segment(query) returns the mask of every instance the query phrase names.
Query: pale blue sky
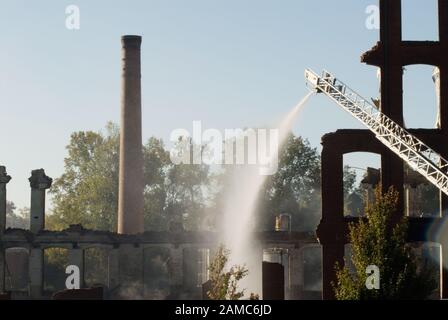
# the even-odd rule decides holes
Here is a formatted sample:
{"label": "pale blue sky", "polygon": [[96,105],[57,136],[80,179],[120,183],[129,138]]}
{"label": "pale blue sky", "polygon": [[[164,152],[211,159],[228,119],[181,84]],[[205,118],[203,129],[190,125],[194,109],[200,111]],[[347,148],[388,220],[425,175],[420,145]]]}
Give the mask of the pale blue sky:
{"label": "pale blue sky", "polygon": [[[313,0],[160,0],[142,1],[42,0],[38,1],[0,0],[0,164],[5,165],[13,179],[8,186],[9,198],[21,206],[29,205],[29,186],[27,180],[32,169],[45,168],[48,175],[56,178],[62,173],[65,148],[73,131],[102,129],[108,121],[118,122],[120,101],[120,36],[126,34],[142,34],[143,140],[153,135],[167,140],[171,131],[177,128],[192,129],[192,120],[201,120],[204,127],[217,129],[262,126],[282,117],[306,92],[302,71],[308,66],[319,72],[325,67],[366,97],[376,96],[378,89],[375,69],[360,63],[360,55],[373,46],[378,39],[378,31],[365,28],[366,6],[378,3],[374,0],[317,1]],[[294,132],[307,138],[318,148],[322,134],[341,128],[363,128],[358,123],[326,98],[318,96],[312,98],[294,128]],[[413,67],[405,80],[407,96],[407,124],[431,127],[434,121],[435,94],[431,81],[431,68]],[[404,38],[435,39],[437,32],[435,0],[405,0]],[[81,29],[73,32],[65,28],[65,7],[71,4],[79,5],[81,15]],[[378,161],[363,157],[348,157],[352,166],[376,165]]]}

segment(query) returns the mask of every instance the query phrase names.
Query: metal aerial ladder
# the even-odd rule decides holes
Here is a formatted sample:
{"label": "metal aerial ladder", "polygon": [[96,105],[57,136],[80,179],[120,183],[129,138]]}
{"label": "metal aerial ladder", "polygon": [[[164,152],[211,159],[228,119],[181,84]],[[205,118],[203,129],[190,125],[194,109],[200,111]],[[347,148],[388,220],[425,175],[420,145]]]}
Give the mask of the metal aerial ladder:
{"label": "metal aerial ladder", "polygon": [[448,162],[439,154],[385,115],[375,106],[351,89],[341,81],[325,70],[320,77],[308,68],[305,72],[305,78],[310,89],[318,93],[323,93],[356,118],[375,134],[376,138],[397,155],[401,158],[413,169],[419,173],[443,192],[448,195]]}

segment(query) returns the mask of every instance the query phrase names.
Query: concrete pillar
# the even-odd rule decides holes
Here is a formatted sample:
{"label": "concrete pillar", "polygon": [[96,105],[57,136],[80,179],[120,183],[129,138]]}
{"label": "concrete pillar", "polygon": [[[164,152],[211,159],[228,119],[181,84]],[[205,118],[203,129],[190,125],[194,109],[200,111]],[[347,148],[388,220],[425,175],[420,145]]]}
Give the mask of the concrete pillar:
{"label": "concrete pillar", "polygon": [[118,233],[129,234],[136,234],[144,231],[143,208],[143,168],[141,114],[141,84],[140,61],[140,48],[142,40],[140,36],[122,36],[122,72],[121,130],[120,137],[120,158],[119,181],[118,231]]}
{"label": "concrete pillar", "polygon": [[37,233],[45,228],[45,197],[46,189],[50,189],[52,182],[52,178],[45,175],[45,171],[42,169],[37,170],[33,170],[32,175],[29,179],[30,184],[31,188],[31,197],[30,220],[30,229],[32,233]]}
{"label": "concrete pillar", "polygon": [[[263,298],[263,274],[262,270],[263,266],[263,260],[264,244],[260,243],[258,244],[254,243],[251,250],[251,256],[248,260],[247,267],[251,275],[250,276],[253,281],[254,281],[254,285],[252,290],[254,294],[259,294],[261,300]],[[251,292],[247,291],[246,293],[248,296]],[[247,281],[247,277],[245,280]],[[244,279],[243,282],[244,284]]]}
{"label": "concrete pillar", "polygon": [[133,299],[131,300],[143,299],[143,248],[140,246],[132,244],[121,244],[119,251],[119,261],[120,283],[121,294],[123,299]]}
{"label": "concrete pillar", "polygon": [[68,256],[68,264],[77,266],[79,268],[80,282],[80,288],[84,288],[85,286],[85,276],[84,272],[85,262],[84,250],[80,248],[72,248],[74,249],[69,249]]}
{"label": "concrete pillar", "polygon": [[[5,230],[6,226],[6,202],[7,198],[6,195],[6,185],[12,178],[6,173],[6,169],[4,166],[0,166],[0,242],[3,240],[3,234]],[[0,293],[5,291],[5,281],[6,259],[6,254],[4,246],[0,243]]]}
{"label": "concrete pillar", "polygon": [[302,253],[303,251],[297,248],[295,248],[290,250],[290,282],[291,288],[289,296],[286,297],[287,300],[299,300],[302,298],[303,284],[303,257]]}
{"label": "concrete pillar", "polygon": [[290,299],[291,287],[291,262],[290,249],[284,249],[282,252],[282,257],[281,255],[282,263],[283,267],[284,265],[284,270],[285,290],[285,299],[288,300]]}
{"label": "concrete pillar", "polygon": [[169,271],[170,277],[170,297],[177,298],[174,296],[181,293],[183,285],[183,268],[184,250],[183,246],[179,245],[173,245],[170,249]]}
{"label": "concrete pillar", "polygon": [[440,69],[437,67],[435,67],[433,71],[433,79],[435,87],[436,100],[437,104],[437,115],[436,119],[435,128],[440,129],[441,127],[441,116],[440,111],[441,107],[440,102]]}
{"label": "concrete pillar", "polygon": [[4,231],[6,227],[6,203],[7,199],[6,194],[6,185],[11,179],[11,177],[6,173],[6,169],[4,166],[0,166],[0,233],[1,235]]}
{"label": "concrete pillar", "polygon": [[6,292],[5,291],[5,280],[6,262],[6,253],[5,249],[1,244],[0,247],[0,293]]}
{"label": "concrete pillar", "polygon": [[[198,283],[199,265],[200,258],[199,253],[199,248],[192,246],[188,246],[183,249],[183,258],[180,262],[181,265],[179,267],[179,261],[175,261],[175,267],[179,268],[181,266],[183,274],[182,284],[185,290],[190,292],[194,291],[197,287]],[[178,273],[180,270],[174,272]]]}
{"label": "concrete pillar", "polygon": [[406,208],[405,212],[408,217],[419,217],[420,215],[418,203],[418,191],[417,187],[413,187],[409,185],[405,185],[405,208]]}
{"label": "concrete pillar", "polygon": [[119,274],[119,248],[114,248],[109,251],[108,264],[108,286],[110,291],[114,291],[114,289],[119,286],[120,281]]}
{"label": "concrete pillar", "polygon": [[42,297],[43,282],[44,278],[43,276],[44,256],[44,251],[40,248],[31,248],[29,258],[29,278],[30,282],[29,291],[30,298],[34,299],[38,299]]}

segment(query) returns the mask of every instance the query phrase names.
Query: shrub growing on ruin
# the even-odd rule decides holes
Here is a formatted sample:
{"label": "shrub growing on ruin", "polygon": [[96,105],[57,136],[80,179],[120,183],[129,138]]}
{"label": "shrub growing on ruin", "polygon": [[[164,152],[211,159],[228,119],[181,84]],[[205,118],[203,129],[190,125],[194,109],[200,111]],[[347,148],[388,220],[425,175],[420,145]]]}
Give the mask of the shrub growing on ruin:
{"label": "shrub growing on ruin", "polygon": [[238,288],[238,282],[248,274],[248,269],[244,266],[233,266],[227,271],[225,271],[228,263],[230,251],[221,245],[218,250],[209,267],[211,289],[206,293],[211,300],[240,300],[244,295],[244,289],[240,291]]}
{"label": "shrub growing on ruin", "polygon": [[[347,260],[344,267],[336,265],[337,275],[337,282],[333,284],[336,298],[340,300],[391,299],[427,299],[432,292],[437,288],[432,269],[426,266],[419,266],[411,247],[406,243],[408,231],[408,224],[407,217],[403,217],[398,223],[394,223],[393,216],[396,209],[399,194],[391,188],[385,195],[377,188],[375,202],[366,207],[366,219],[361,219],[356,223],[352,223],[349,228],[349,239],[352,245],[351,261],[353,268],[349,268]],[[378,266],[380,273],[379,289],[368,289],[366,285],[367,276],[366,268],[371,265]]]}

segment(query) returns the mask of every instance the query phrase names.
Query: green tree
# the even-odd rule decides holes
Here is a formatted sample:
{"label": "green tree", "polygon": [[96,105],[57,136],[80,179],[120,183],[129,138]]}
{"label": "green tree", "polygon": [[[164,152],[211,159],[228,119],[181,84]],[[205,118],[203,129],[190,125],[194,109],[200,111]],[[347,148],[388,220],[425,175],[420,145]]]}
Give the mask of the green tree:
{"label": "green tree", "polygon": [[168,197],[167,196],[166,175],[171,165],[168,151],[166,151],[162,140],[152,137],[148,141],[143,150],[145,191],[144,190],[145,229],[157,231],[169,229],[169,222],[163,214],[166,210]]}
{"label": "green tree", "polygon": [[14,215],[15,211],[17,208],[15,204],[13,203],[15,202],[9,201],[7,199],[6,204],[6,215],[7,217],[10,216]]}
{"label": "green tree", "polygon": [[[225,270],[227,266],[230,253],[231,252],[222,245],[218,249],[218,250],[209,267],[211,288],[207,293],[209,298],[212,300],[240,300],[244,295],[244,289],[240,291],[238,289],[238,282],[248,274],[247,268],[243,266],[232,266],[227,272]],[[255,299],[255,294],[250,295]]]}
{"label": "green tree", "polygon": [[[348,260],[343,268],[336,264],[337,276],[337,283],[333,283],[336,299],[343,300],[386,299],[425,299],[435,290],[436,284],[432,274],[432,270],[425,266],[419,267],[411,247],[406,243],[408,227],[407,217],[403,217],[398,223],[393,223],[393,215],[396,210],[398,193],[392,189],[384,194],[377,188],[375,202],[366,207],[366,219],[361,219],[356,224],[352,223],[349,228],[349,238],[352,245],[352,253],[350,258],[353,269],[348,268]],[[366,286],[366,267],[373,264],[380,269],[380,290],[369,290]]]}
{"label": "green tree", "polygon": [[320,218],[320,206],[321,202],[320,185],[320,157],[318,151],[314,148],[312,148],[307,140],[290,134],[286,142],[279,155],[279,163],[277,172],[267,179],[262,195],[258,211],[260,212],[262,217],[261,228],[269,230],[273,228],[276,215],[283,212],[289,213],[292,217],[293,229],[301,231],[313,231],[315,228]]}
{"label": "green tree", "polygon": [[[65,170],[61,177],[56,179],[50,191],[53,197],[53,213],[48,217],[47,224],[49,229],[63,229],[72,224],[82,224],[85,228],[93,229],[115,231],[117,227],[118,185],[119,163],[119,131],[117,126],[113,124],[108,124],[105,134],[91,131],[73,133],[70,142],[67,147],[68,155],[65,161]],[[144,208],[145,230],[167,230],[172,222],[181,222],[193,231],[202,227],[201,222],[205,206],[207,190],[210,173],[207,166],[201,165],[175,165],[171,163],[168,150],[164,147],[163,140],[151,137],[146,144],[142,146],[144,163]]]}
{"label": "green tree", "polygon": [[[154,138],[150,138],[144,149],[145,183],[145,217],[146,221],[145,226],[151,230],[168,230],[170,222],[181,223],[189,230],[195,230],[210,227],[203,224],[203,220],[208,198],[207,196],[211,174],[207,165],[201,164],[181,164],[175,165],[171,162],[169,152],[165,147],[162,140]],[[178,143],[172,147],[177,149],[181,147]]]}
{"label": "green tree", "polygon": [[343,180],[344,202],[344,214],[348,216],[361,216],[362,212],[364,208],[365,196],[364,197],[365,190],[361,183],[357,187],[357,173],[348,166],[344,166],[343,171]]}
{"label": "green tree", "polygon": [[343,186],[344,196],[346,197],[352,193],[356,190],[356,180],[357,176],[356,171],[352,170],[351,170],[350,166],[345,165],[343,169]]}
{"label": "green tree", "polygon": [[112,231],[116,230],[118,198],[118,188],[119,138],[118,127],[110,123],[106,129],[106,134],[89,131],[72,133],[69,145],[67,146],[68,156],[65,160],[65,170],[62,176],[56,179],[50,191],[53,197],[53,214],[48,217],[48,226],[52,229],[62,229],[71,224],[81,224],[85,227]]}
{"label": "green tree", "polygon": [[6,226],[7,228],[11,228],[28,229],[29,227],[29,209],[25,207],[23,208],[17,209],[16,205],[11,201],[7,201],[6,206]]}

